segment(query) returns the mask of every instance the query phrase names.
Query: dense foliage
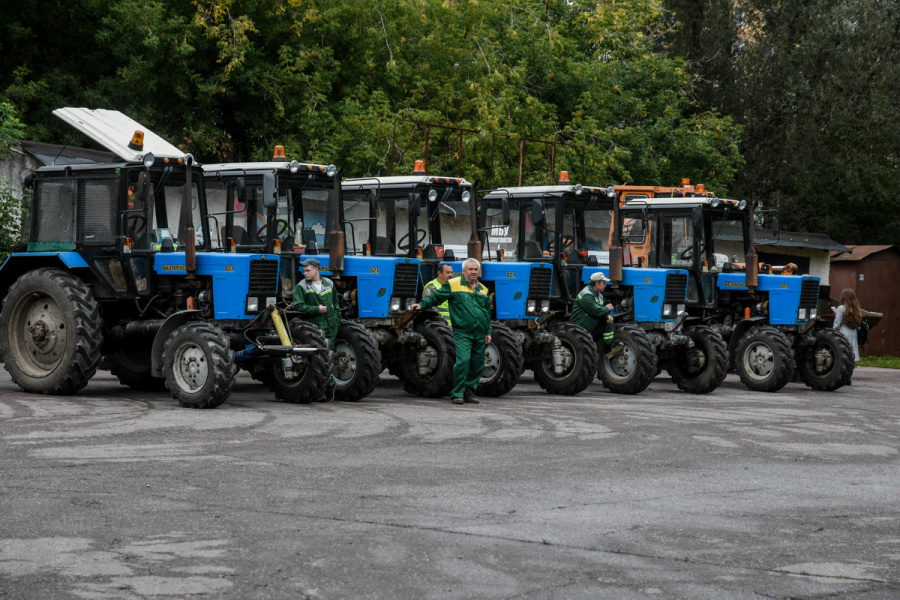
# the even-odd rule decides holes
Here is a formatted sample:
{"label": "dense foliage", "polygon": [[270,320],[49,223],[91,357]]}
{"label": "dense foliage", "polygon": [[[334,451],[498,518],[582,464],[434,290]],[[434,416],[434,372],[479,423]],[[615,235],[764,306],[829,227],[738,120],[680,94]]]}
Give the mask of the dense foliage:
{"label": "dense foliage", "polygon": [[9,7],[0,28],[0,93],[19,107],[33,139],[64,141],[72,134],[49,114],[57,106],[76,105],[119,109],[192,152],[202,161],[264,159],[275,144],[285,144],[290,158],[339,164],[346,176],[409,171],[415,158],[424,158],[427,141],[431,172],[460,173],[484,186],[516,184],[522,146],[524,181],[547,183],[553,168],[572,170],[573,178],[595,185],[629,181],[664,183],[691,177],[725,189],[743,162],[736,148],[739,131],[730,118],[692,105],[692,77],[683,60],[660,52],[660,41],[667,30],[660,0],[590,2],[583,0],[364,0],[195,0],[191,3],[154,0],[73,0],[48,4],[24,0]]}
{"label": "dense foliage", "polygon": [[741,148],[747,162],[731,189],[735,195],[760,201],[780,211],[782,225],[789,230],[826,233],[844,244],[893,244],[900,240],[900,79],[900,2],[896,0],[665,0],[674,13],[679,33],[668,37],[670,53],[689,58],[698,76],[697,95],[704,110],[717,109],[734,117],[745,128]]}

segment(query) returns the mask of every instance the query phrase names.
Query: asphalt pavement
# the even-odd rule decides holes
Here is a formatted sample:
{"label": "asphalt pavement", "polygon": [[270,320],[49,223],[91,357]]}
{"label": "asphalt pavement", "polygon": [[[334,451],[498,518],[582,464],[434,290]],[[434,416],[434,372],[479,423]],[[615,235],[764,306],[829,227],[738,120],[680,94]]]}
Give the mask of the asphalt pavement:
{"label": "asphalt pavement", "polygon": [[827,394],[793,383],[774,395],[749,392],[733,374],[710,396],[682,394],[664,377],[639,396],[614,395],[597,383],[577,397],[548,396],[529,374],[508,396],[463,406],[406,395],[397,379],[385,376],[373,395],[361,402],[296,405],[273,402],[263,386],[241,376],[232,397],[218,410],[183,410],[165,394],[133,391],[102,371],[74,398],[24,394],[0,370],[0,599],[323,598],[447,599],[700,598],[721,599],[805,598],[900,599],[900,370],[857,369],[852,386]]}

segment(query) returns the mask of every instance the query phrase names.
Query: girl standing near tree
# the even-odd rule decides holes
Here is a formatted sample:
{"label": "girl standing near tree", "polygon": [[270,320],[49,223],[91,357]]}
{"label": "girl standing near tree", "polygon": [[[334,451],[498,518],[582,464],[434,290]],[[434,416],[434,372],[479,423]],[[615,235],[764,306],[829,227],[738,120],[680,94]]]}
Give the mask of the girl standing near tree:
{"label": "girl standing near tree", "polygon": [[834,328],[840,331],[849,341],[854,353],[854,361],[860,361],[858,340],[856,331],[862,321],[862,313],[860,305],[854,290],[848,288],[843,290],[841,297],[841,304],[835,310]]}

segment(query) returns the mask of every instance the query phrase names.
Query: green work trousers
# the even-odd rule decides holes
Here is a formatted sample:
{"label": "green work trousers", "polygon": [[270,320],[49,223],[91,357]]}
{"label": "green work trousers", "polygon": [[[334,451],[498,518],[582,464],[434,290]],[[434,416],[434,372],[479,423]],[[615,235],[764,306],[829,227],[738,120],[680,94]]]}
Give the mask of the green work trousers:
{"label": "green work trousers", "polygon": [[453,378],[454,386],[450,394],[450,398],[462,398],[466,389],[470,390],[473,395],[477,393],[477,385],[483,374],[485,361],[486,336],[482,334],[473,334],[454,329],[453,333],[456,350],[456,360],[453,370]]}

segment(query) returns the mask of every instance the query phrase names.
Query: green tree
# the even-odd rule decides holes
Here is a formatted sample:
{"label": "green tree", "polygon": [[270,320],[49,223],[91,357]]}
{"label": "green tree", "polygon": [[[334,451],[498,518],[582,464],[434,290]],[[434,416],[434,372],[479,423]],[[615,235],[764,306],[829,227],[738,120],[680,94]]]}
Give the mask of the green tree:
{"label": "green tree", "polygon": [[[681,21],[682,35],[669,38],[671,51],[688,57],[711,92],[701,97],[706,108],[718,108],[745,126],[742,150],[747,162],[732,188],[735,195],[760,201],[770,208],[779,208],[783,228],[804,232],[824,232],[844,244],[894,243],[900,236],[900,161],[896,142],[900,134],[900,10],[898,0],[718,0],[666,0]],[[710,33],[710,37],[694,37],[696,31]]]}
{"label": "green tree", "polygon": [[[462,175],[490,186],[516,183],[521,138],[555,142],[555,168],[566,168],[588,184],[613,182],[670,183],[686,176],[725,188],[742,162],[736,144],[740,130],[730,118],[695,105],[694,80],[684,61],[658,51],[668,25],[660,0],[600,3],[584,0],[406,0],[402,2],[348,0],[338,3],[322,0],[196,0],[192,4],[129,0],[79,0],[70,35],[84,35],[94,64],[81,68],[81,56],[53,48],[50,54],[59,61],[53,68],[41,63],[32,49],[7,60],[10,71],[0,71],[0,89],[27,106],[26,121],[48,136],[61,130],[50,124],[50,108],[70,104],[118,108],[206,161],[266,158],[275,144],[284,144],[292,158],[338,164],[348,176],[409,171],[416,158],[423,158],[425,122],[473,130],[463,136]],[[432,127],[428,146],[432,172],[456,173],[458,157],[456,133]],[[525,183],[546,182],[551,177],[548,145],[529,141],[525,158]],[[25,19],[30,9],[18,8],[0,30],[33,41],[42,34]],[[87,20],[97,25],[92,31],[81,27]],[[32,91],[53,89],[45,98]],[[59,87],[53,77],[67,75]]]}

